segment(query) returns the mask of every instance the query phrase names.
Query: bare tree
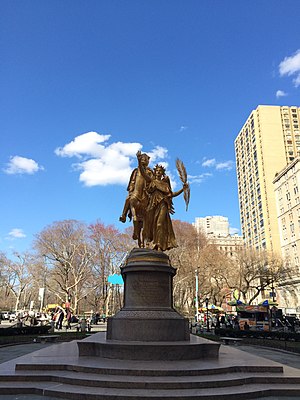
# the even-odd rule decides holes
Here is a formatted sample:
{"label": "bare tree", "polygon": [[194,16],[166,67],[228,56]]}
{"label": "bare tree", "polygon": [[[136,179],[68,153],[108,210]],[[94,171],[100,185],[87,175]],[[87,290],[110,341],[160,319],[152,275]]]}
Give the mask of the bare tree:
{"label": "bare tree", "polygon": [[[21,300],[23,305],[27,305],[30,301],[30,297],[31,293],[27,290],[32,284],[33,281],[32,276],[29,271],[30,264],[32,261],[32,256],[28,253],[23,254],[15,252],[13,256],[14,256],[14,260],[10,260],[2,253],[0,258],[1,268],[1,280],[2,284],[7,288],[7,293],[13,296],[15,304],[14,305],[14,309],[17,311],[20,307]],[[29,295],[26,299],[26,294]]]}
{"label": "bare tree", "polygon": [[194,227],[191,224],[177,220],[173,220],[173,224],[178,247],[169,251],[169,255],[172,265],[178,270],[174,279],[174,303],[180,311],[186,314],[194,314],[195,290],[195,274],[197,273],[201,276],[201,257],[203,248],[206,246],[207,242],[205,237],[202,233],[198,234]]}
{"label": "bare tree", "polygon": [[282,257],[273,253],[265,251],[257,251],[251,248],[246,248],[239,251],[231,267],[231,272],[227,276],[231,280],[227,279],[228,286],[239,291],[241,295],[242,300],[250,304],[261,295],[263,297],[266,289],[276,286],[289,279],[294,275],[294,269]]}
{"label": "bare tree", "polygon": [[203,248],[201,256],[201,268],[200,268],[202,284],[202,299],[206,298],[206,297],[210,299],[210,303],[221,306],[228,293],[228,287],[230,280],[230,259],[214,244],[207,243],[207,245]]}
{"label": "bare tree", "polygon": [[89,226],[89,236],[94,255],[93,274],[94,278],[98,283],[97,289],[94,294],[94,307],[99,310],[101,310],[103,314],[115,313],[116,310],[114,304],[118,304],[121,302],[117,302],[113,299],[120,299],[119,287],[115,287],[108,282],[108,276],[120,273],[120,266],[122,262],[134,243],[128,233],[122,233],[112,225],[105,226],[104,224],[98,221],[96,223]]}
{"label": "bare tree", "polygon": [[55,294],[59,301],[63,303],[71,300],[73,309],[77,312],[79,301],[85,298],[90,291],[94,290],[96,285],[91,283],[91,271],[93,266],[94,254],[92,248],[87,240],[87,227],[84,223],[73,220],[66,220],[53,223],[36,236],[35,247],[38,251],[40,255],[46,258],[52,282],[52,286],[48,285],[48,290]]}

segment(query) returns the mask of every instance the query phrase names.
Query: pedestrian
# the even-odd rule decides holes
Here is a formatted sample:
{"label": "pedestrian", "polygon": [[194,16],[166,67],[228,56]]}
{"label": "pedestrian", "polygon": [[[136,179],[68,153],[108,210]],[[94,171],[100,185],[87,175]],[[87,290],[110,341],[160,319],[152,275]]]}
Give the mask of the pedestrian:
{"label": "pedestrian", "polygon": [[240,328],[238,317],[236,316],[233,321],[233,328],[237,330],[241,329]]}
{"label": "pedestrian", "polygon": [[89,333],[91,330],[91,320],[89,316],[86,321],[87,325],[87,329]]}
{"label": "pedestrian", "polygon": [[72,315],[70,309],[67,310],[67,314],[66,318],[67,322],[66,329],[71,329],[71,323]]}
{"label": "pedestrian", "polygon": [[62,325],[64,317],[64,314],[62,309],[60,309],[58,313],[58,315],[56,321],[56,329],[60,330],[62,329]]}
{"label": "pedestrian", "polygon": [[80,328],[81,332],[86,332],[86,319],[84,318],[83,317],[80,321]]}
{"label": "pedestrian", "polygon": [[245,331],[249,331],[250,329],[250,327],[248,323],[247,322],[246,320],[244,324],[244,329]]}
{"label": "pedestrian", "polygon": [[223,314],[220,319],[220,323],[222,328],[226,328],[226,322],[225,317]]}

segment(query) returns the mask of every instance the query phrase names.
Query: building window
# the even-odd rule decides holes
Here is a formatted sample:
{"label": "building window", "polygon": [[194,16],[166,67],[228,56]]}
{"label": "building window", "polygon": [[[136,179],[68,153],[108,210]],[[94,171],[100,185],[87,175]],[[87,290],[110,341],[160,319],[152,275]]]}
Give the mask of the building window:
{"label": "building window", "polygon": [[290,226],[290,230],[292,235],[296,234],[294,233],[295,231],[294,227],[294,223],[291,223]]}

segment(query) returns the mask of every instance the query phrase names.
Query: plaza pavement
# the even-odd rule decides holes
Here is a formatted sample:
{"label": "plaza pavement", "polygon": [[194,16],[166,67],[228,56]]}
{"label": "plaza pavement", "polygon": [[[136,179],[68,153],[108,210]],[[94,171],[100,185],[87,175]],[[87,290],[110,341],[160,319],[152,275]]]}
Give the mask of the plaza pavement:
{"label": "plaza pavement", "polygon": [[[13,345],[0,347],[0,364],[14,359],[41,349],[54,344],[52,343],[42,343],[34,342],[25,344]],[[33,395],[0,395],[0,399],[3,400],[59,400],[59,399],[52,397]],[[106,323],[101,322],[96,325],[92,325],[91,332],[100,332],[106,330]],[[13,323],[6,322],[2,323],[0,329],[13,325]],[[72,328],[67,331],[69,332],[77,332],[77,324],[72,324]],[[55,329],[55,333],[66,332],[65,327],[61,330]]]}
{"label": "plaza pavement", "polygon": [[[17,344],[19,345],[0,346],[0,364],[2,363],[30,353],[53,344],[54,343],[45,343],[31,342],[33,343]],[[92,325],[91,332],[97,332],[106,331],[106,323],[100,323],[96,325]],[[69,332],[77,332],[76,328],[77,324],[72,324],[72,328],[67,330],[64,328],[60,330],[55,329],[54,333]],[[1,323],[0,328],[9,327],[7,326],[13,325],[8,323],[6,324]]]}
{"label": "plaza pavement", "polygon": [[[237,345],[236,347],[240,350],[251,353],[259,353],[259,356],[294,368],[300,369],[300,354],[292,353],[287,351],[261,347],[262,346]],[[46,347],[54,344],[44,343],[27,343],[29,344],[14,345],[10,346],[0,347],[0,364]],[[57,398],[34,395],[0,395],[0,400],[58,400]],[[106,324],[101,323],[98,325],[92,325],[92,332],[106,331]],[[265,398],[260,398],[260,400],[277,400],[277,397],[267,397]],[[295,400],[295,397],[280,397],[280,399],[291,400]],[[72,331],[76,331],[75,326]]]}

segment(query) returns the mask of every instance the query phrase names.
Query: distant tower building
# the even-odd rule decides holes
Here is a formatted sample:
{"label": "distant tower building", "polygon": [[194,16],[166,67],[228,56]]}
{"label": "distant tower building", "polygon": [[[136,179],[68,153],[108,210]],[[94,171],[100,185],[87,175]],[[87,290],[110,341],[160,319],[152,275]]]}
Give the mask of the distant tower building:
{"label": "distant tower building", "polygon": [[291,162],[300,154],[300,132],[299,128],[300,118],[300,108],[295,106],[259,106],[250,115],[238,135],[235,141],[236,162],[241,223],[243,237],[247,245],[251,245],[257,249],[263,248],[280,253],[281,249],[273,181],[275,174]]}
{"label": "distant tower building", "polygon": [[229,233],[229,223],[227,217],[219,216],[209,216],[205,217],[200,217],[196,218],[193,224],[197,231],[198,232],[202,232],[208,237],[209,243],[214,244],[217,248],[223,252],[229,257],[234,257],[238,250],[242,248],[244,244],[242,236],[235,235],[231,236]]}
{"label": "distant tower building", "polygon": [[199,232],[200,230],[208,236],[210,235],[215,236],[228,236],[229,234],[229,224],[228,219],[227,217],[219,216],[207,216],[205,217],[198,217],[195,219],[195,223],[193,224],[197,231]]}
{"label": "distant tower building", "polygon": [[226,237],[220,236],[216,237],[212,237],[209,239],[210,243],[214,244],[218,249],[219,250],[226,254],[227,257],[233,258],[236,256],[237,252],[241,250],[244,246],[243,238],[236,234],[234,235],[229,235]]}

